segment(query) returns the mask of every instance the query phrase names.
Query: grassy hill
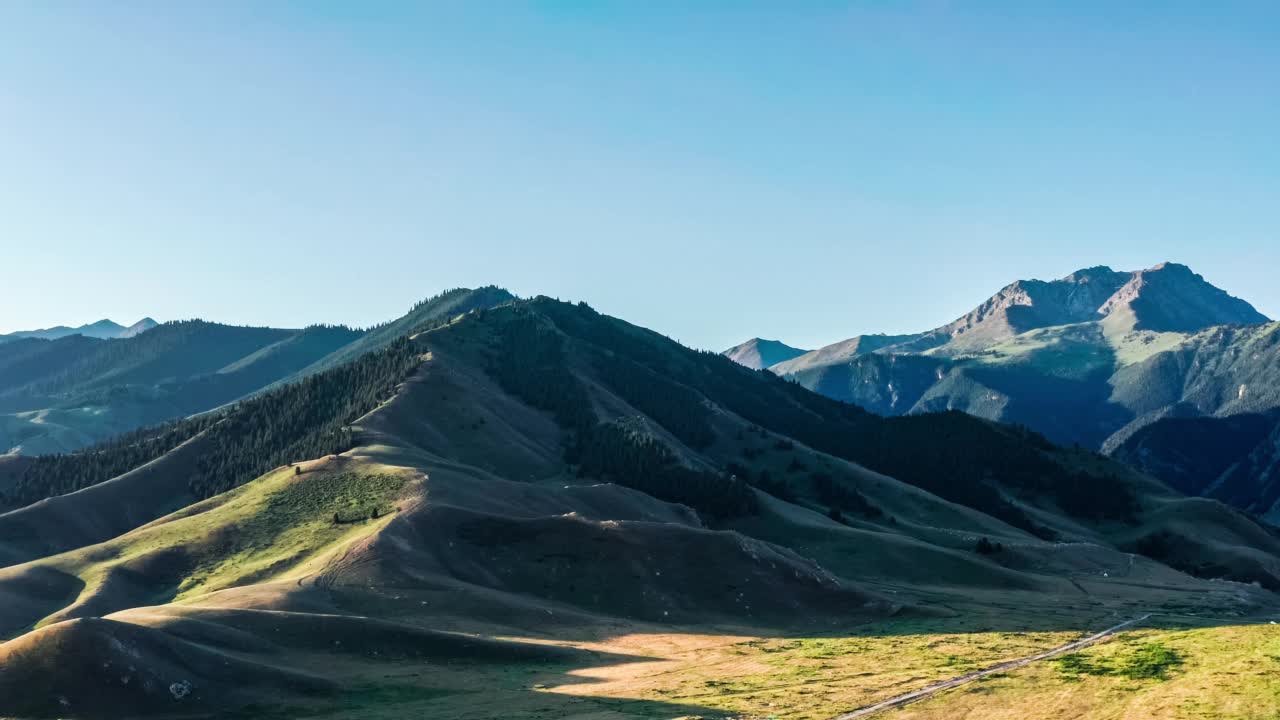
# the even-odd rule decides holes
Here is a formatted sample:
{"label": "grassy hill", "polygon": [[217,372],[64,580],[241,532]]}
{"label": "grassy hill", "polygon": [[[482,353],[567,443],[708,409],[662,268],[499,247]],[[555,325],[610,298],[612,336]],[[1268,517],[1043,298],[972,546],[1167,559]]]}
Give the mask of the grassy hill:
{"label": "grassy hill", "polygon": [[[541,298],[483,308],[416,326],[380,349],[208,415],[134,433],[90,452],[0,465],[22,494],[16,510],[0,515],[0,637],[0,707],[35,716],[131,716],[356,717],[540,715],[634,717],[769,711],[755,689],[774,666],[796,681],[825,678],[827,658],[849,658],[848,673],[860,674],[858,646],[884,653],[883,681],[912,685],[947,672],[930,649],[946,635],[947,655],[978,664],[1049,643],[1118,615],[1152,611],[1243,618],[1277,609],[1280,541],[1243,516],[1214,501],[1187,497],[1095,452],[1056,447],[1032,432],[952,412],[887,419],[577,305]],[[830,704],[883,690],[866,678]],[[698,659],[717,672],[698,676]],[[650,674],[655,665],[685,672]]]}

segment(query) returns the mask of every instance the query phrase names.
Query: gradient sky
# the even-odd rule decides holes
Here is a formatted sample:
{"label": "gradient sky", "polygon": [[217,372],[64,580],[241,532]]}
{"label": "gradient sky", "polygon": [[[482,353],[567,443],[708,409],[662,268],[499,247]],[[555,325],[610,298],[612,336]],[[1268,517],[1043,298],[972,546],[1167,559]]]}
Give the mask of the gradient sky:
{"label": "gradient sky", "polygon": [[580,300],[693,345],[717,350],[756,334],[811,347],[862,332],[923,330],[950,321],[1014,278],[1052,278],[1097,263],[1128,270],[1178,260],[1275,318],[1280,312],[1280,2],[1085,1],[817,2],[153,3],[4,0],[0,5],[0,332],[110,317],[127,324],[144,315],[292,326],[324,321],[366,325],[402,314],[413,301],[448,287],[496,283],[517,292]]}

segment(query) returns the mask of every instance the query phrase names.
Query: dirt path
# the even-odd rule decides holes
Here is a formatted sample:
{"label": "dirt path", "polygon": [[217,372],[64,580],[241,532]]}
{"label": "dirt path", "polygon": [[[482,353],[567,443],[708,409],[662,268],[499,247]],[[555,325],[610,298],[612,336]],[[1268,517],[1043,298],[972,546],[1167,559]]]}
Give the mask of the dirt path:
{"label": "dirt path", "polygon": [[868,716],[881,711],[902,706],[931,696],[937,693],[965,684],[982,677],[1022,667],[1034,662],[1081,649],[1106,639],[1117,632],[1142,622],[1149,618],[1151,614],[1144,614],[1087,637],[1038,654],[1000,664],[986,669],[932,684],[911,692],[839,715],[832,720],[851,720]]}

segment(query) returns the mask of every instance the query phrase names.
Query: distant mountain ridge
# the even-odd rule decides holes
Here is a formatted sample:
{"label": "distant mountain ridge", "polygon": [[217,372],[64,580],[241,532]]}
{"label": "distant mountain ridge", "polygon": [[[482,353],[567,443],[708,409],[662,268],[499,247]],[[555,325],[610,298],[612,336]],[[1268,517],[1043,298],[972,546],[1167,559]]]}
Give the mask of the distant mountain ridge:
{"label": "distant mountain ridge", "polygon": [[159,324],[150,317],[146,317],[127,327],[119,324],[109,319],[105,319],[76,327],[62,326],[26,331],[18,331],[0,336],[0,343],[23,338],[34,338],[51,340],[76,335],[101,339],[114,339],[132,337],[155,327]]}
{"label": "distant mountain ridge", "polygon": [[1055,281],[1018,281],[1008,286],[969,314],[926,335],[941,335],[966,347],[982,346],[985,341],[1002,340],[1027,331],[1047,327],[1096,321],[1107,322],[1109,329],[1123,331],[1194,332],[1216,325],[1265,323],[1268,319],[1249,304],[1212,285],[1185,265],[1165,262],[1145,270],[1118,273],[1105,266],[1082,269]]}
{"label": "distant mountain ridge", "polygon": [[1219,325],[1251,325],[1270,321],[1248,303],[1212,285],[1185,265],[1167,262],[1144,270],[1119,272],[1103,265],[1082,269],[1054,281],[1020,280],[1009,284],[967,314],[943,326],[917,334],[893,336],[858,336],[767,367],[783,375],[842,362],[870,352],[957,354],[979,351],[1027,332],[1043,328],[1100,321],[1109,333],[1141,331],[1190,333]]}
{"label": "distant mountain ridge", "polygon": [[754,338],[722,352],[722,354],[744,366],[754,369],[763,369],[805,354],[809,351],[789,346],[779,341]]}
{"label": "distant mountain ridge", "polygon": [[156,327],[160,324],[157,321],[149,317],[145,317],[122,331],[115,337],[122,338],[133,337]]}
{"label": "distant mountain ridge", "polygon": [[387,345],[397,338],[474,309],[493,307],[515,298],[500,287],[451,290],[421,302],[399,319],[367,330],[321,325],[298,329],[239,327],[198,320],[157,324],[148,317],[128,329],[107,321],[94,324],[110,330],[112,338],[101,338],[76,332],[53,338],[17,337],[0,344],[0,453],[46,454],[73,451],[135,428],[207,411],[283,383],[302,379]]}
{"label": "distant mountain ridge", "polygon": [[[1075,443],[1112,453],[1142,429],[1170,418],[1224,417],[1240,413],[1263,413],[1280,406],[1280,323],[1272,323],[1248,303],[1214,286],[1183,264],[1163,263],[1141,271],[1119,272],[1104,266],[1085,268],[1054,281],[1024,280],[1013,282],[960,318],[930,331],[902,336],[861,335],[767,367],[815,391],[888,416],[957,409],[992,420],[1026,425],[1063,444]],[[1250,499],[1247,490],[1231,494],[1230,501],[1243,508],[1272,507],[1271,491]],[[1160,445],[1149,438],[1144,447]]]}

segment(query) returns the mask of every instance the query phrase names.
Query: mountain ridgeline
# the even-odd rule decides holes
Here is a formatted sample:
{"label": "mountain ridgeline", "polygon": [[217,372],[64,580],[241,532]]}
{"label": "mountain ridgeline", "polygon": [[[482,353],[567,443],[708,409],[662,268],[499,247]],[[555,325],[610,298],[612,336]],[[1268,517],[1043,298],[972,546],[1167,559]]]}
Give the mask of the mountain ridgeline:
{"label": "mountain ridgeline", "polygon": [[350,362],[271,391],[229,408],[160,426],[132,431],[110,441],[76,453],[33,457],[9,490],[0,494],[0,506],[19,507],[98,484],[158,459],[185,443],[200,437],[203,451],[186,485],[190,495],[202,499],[224,492],[294,459],[320,457],[348,450],[353,445],[348,425],[390,397],[419,361],[408,338],[402,336],[382,349],[371,351]]}
{"label": "mountain ridgeline", "polygon": [[359,357],[442,318],[513,300],[513,296],[498,288],[456,289],[418,303],[406,316],[367,330],[321,324],[297,330],[232,326],[198,320],[165,323],[140,334],[108,340],[75,334],[55,339],[23,338],[0,344],[0,453],[14,451],[32,455],[74,451],[140,427],[205,412],[272,387],[292,382]]}
{"label": "mountain ridgeline", "polygon": [[134,337],[155,327],[159,324],[151,317],[146,317],[129,326],[124,326],[107,319],[76,327],[62,326],[36,330],[14,332],[0,336],[0,343],[26,338],[31,338],[51,340],[75,335],[100,339],[116,339]]}

